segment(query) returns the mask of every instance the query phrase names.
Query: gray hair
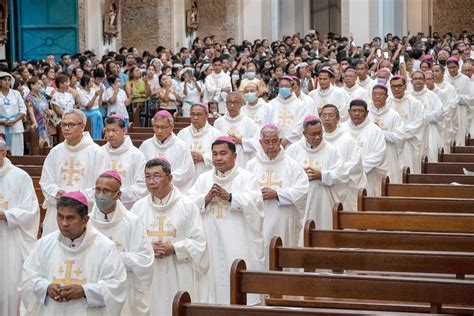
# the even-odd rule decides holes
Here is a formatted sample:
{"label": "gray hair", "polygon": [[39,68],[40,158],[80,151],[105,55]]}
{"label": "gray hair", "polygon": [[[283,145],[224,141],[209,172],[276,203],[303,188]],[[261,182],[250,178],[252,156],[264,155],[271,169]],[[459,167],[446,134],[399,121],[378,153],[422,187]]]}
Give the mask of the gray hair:
{"label": "gray hair", "polygon": [[276,133],[279,139],[280,137],[281,139],[280,130],[278,127],[274,126],[265,126],[261,129],[260,134],[260,138],[261,138],[266,134]]}
{"label": "gray hair", "polygon": [[173,117],[165,116],[163,116],[158,114],[156,115],[152,118],[152,122],[155,122],[156,120],[165,119],[167,120],[170,125],[170,126],[174,126],[174,119]]}
{"label": "gray hair", "polygon": [[0,150],[7,150],[7,145],[4,139],[2,138],[0,138]]}
{"label": "gray hair", "polygon": [[75,115],[80,118],[83,124],[85,125],[87,122],[87,118],[83,111],[82,111],[78,109],[71,109],[67,111],[63,114],[62,120],[64,120],[65,116],[68,115]]}

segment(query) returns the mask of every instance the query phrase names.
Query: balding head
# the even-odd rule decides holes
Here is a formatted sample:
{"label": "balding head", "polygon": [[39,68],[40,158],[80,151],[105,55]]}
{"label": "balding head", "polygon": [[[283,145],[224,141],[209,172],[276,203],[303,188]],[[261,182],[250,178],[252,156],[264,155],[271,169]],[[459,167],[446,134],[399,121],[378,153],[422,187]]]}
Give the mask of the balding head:
{"label": "balding head", "polygon": [[471,79],[472,79],[473,71],[473,67],[472,63],[468,62],[464,62],[462,66],[462,73]]}

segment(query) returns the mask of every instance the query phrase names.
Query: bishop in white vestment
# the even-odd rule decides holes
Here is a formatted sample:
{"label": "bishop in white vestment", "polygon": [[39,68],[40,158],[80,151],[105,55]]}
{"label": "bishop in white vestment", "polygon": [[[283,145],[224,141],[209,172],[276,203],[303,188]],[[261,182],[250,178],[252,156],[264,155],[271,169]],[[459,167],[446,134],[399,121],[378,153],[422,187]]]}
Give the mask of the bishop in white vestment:
{"label": "bishop in white vestment", "polygon": [[346,91],[349,96],[349,100],[358,99],[358,98],[363,99],[366,103],[370,105],[372,101],[370,98],[371,93],[370,93],[365,89],[360,86],[357,82],[357,74],[356,70],[352,67],[347,67],[344,72],[344,85],[343,89]]}
{"label": "bishop in white vestment", "polygon": [[341,128],[352,136],[361,150],[364,169],[367,177],[367,192],[368,196],[380,196],[381,190],[381,180],[387,175],[388,167],[385,136],[382,129],[368,119],[367,105],[364,100],[360,99],[352,100],[350,104],[349,114],[351,119],[343,124]]}
{"label": "bishop in white vestment", "polygon": [[81,316],[86,315],[120,315],[126,296],[126,284],[127,274],[116,246],[110,239],[96,230],[88,221],[88,202],[84,194],[78,191],[65,193],[58,201],[57,218],[59,229],[39,240],[31,253],[24,263],[22,281],[19,285],[20,293],[28,315],[46,316],[55,315]]}
{"label": "bishop in white vestment", "polygon": [[259,92],[259,88],[257,84],[253,82],[248,82],[243,90],[244,96],[245,105],[241,109],[241,113],[244,114],[253,120],[257,125],[260,128],[267,124],[269,124],[271,119],[271,106],[261,98],[258,97]]}
{"label": "bishop in white vestment", "polygon": [[232,91],[232,86],[231,79],[229,75],[222,71],[222,60],[217,57],[212,62],[213,72],[205,78],[205,93],[208,101],[214,101],[218,103],[218,109],[220,114],[224,114],[226,111],[226,104],[227,94]]}
{"label": "bishop in white vestment", "polygon": [[23,262],[33,249],[36,243],[40,217],[38,201],[36,196],[31,177],[23,170],[13,165],[6,157],[7,149],[6,142],[0,137],[0,247],[2,255],[0,257],[0,315],[11,315],[15,316],[20,314],[20,296],[17,290],[17,286],[21,279]]}
{"label": "bishop in white vestment", "polygon": [[203,259],[207,245],[199,210],[192,201],[180,193],[179,189],[172,185],[172,175],[170,163],[163,156],[147,161],[145,172],[145,177],[149,194],[135,204],[132,210],[142,221],[146,228],[148,239],[152,245],[155,257],[153,265],[153,279],[150,291],[151,305],[150,315],[163,316],[171,315],[174,296],[179,291],[186,291],[190,294],[193,301],[202,301],[207,302],[207,297],[203,300],[200,295],[205,296],[205,293],[199,293],[196,289],[198,280],[205,277],[208,267],[206,259]]}
{"label": "bishop in white vestment", "polygon": [[[305,118],[304,127],[304,137],[297,142],[291,145],[287,150],[287,154],[297,162],[305,170],[309,183],[308,195],[305,212],[302,224],[309,220],[315,220],[317,229],[332,229],[332,210],[335,203],[341,201],[338,191],[338,185],[347,184],[349,180],[349,174],[340,172],[343,167],[342,157],[337,149],[323,140],[323,134],[321,121],[315,115],[310,115]],[[300,234],[300,245],[302,245],[302,234]]]}
{"label": "bishop in white vestment", "polygon": [[61,125],[65,141],[51,149],[45,160],[41,175],[40,184],[45,200],[43,207],[47,209],[43,225],[43,237],[57,229],[56,212],[56,206],[57,200],[66,192],[76,190],[80,190],[85,192],[88,198],[92,198],[92,188],[94,187],[96,179],[104,169],[105,163],[105,156],[101,147],[94,143],[88,132],[84,132],[86,122],[86,118],[82,111],[75,109],[65,112]]}
{"label": "bishop in white vestment", "polygon": [[155,134],[154,136],[144,141],[140,147],[139,150],[143,152],[147,160],[153,159],[158,156],[163,156],[173,162],[172,170],[173,176],[173,182],[181,192],[186,193],[189,188],[192,184],[195,174],[195,170],[191,153],[185,142],[176,136],[173,132],[174,120],[170,113],[165,110],[163,110],[156,113],[152,121],[152,123]]}
{"label": "bishop in white vestment", "polygon": [[207,171],[212,169],[212,158],[211,145],[217,137],[221,136],[223,134],[214,127],[208,123],[208,109],[207,105],[200,103],[194,103],[190,109],[190,113],[191,125],[181,130],[177,135],[177,137],[183,140],[187,145],[191,153],[193,160],[195,172],[192,182],[193,184],[199,175]]}
{"label": "bishop in white vestment", "polygon": [[232,138],[236,144],[237,152],[237,163],[240,167],[244,168],[247,162],[254,157],[257,151],[261,148],[258,141],[259,133],[259,128],[257,125],[252,119],[241,113],[242,97],[238,92],[232,92],[227,97],[226,105],[227,107],[227,113],[223,116],[215,120],[214,127],[223,134]]}
{"label": "bishop in white vestment", "polygon": [[[246,170],[239,167],[236,163],[237,154],[234,141],[231,137],[221,136],[214,142],[212,148],[214,169],[199,176],[199,177],[188,193],[200,210],[208,242],[210,267],[208,276],[209,284],[208,299],[209,303],[229,304],[230,278],[230,268],[235,259],[244,259],[248,269],[262,269],[264,257],[263,238],[263,227],[264,207],[261,190],[257,180],[253,174]],[[257,298],[251,297],[249,304],[258,302]]]}
{"label": "bishop in white vestment", "polygon": [[126,133],[125,119],[120,115],[115,114],[105,119],[105,136],[107,143],[102,146],[105,157],[105,169],[117,171],[120,175],[122,183],[121,188],[121,201],[126,208],[130,209],[135,202],[146,195],[146,186],[144,180],[144,176],[143,172],[146,161],[144,154],[134,146],[131,139]]}
{"label": "bishop in white vestment", "polygon": [[406,81],[403,77],[395,76],[390,80],[391,89],[393,96],[389,97],[386,104],[393,109],[399,114],[403,121],[403,132],[405,139],[404,145],[400,159],[402,168],[406,167],[410,168],[411,173],[421,173],[421,154],[424,129],[424,112],[423,105],[406,91]]}
{"label": "bishop in white vestment", "polygon": [[357,79],[357,84],[363,88],[371,95],[374,85],[378,83],[368,75],[369,68],[368,65],[365,61],[360,61],[356,66],[356,70],[358,78]]}
{"label": "bishop in white vestment", "polygon": [[342,130],[339,124],[339,112],[336,106],[330,104],[324,106],[321,113],[321,118],[324,129],[324,141],[335,147],[341,155],[343,162],[343,167],[339,172],[349,174],[349,182],[346,184],[339,185],[339,189],[341,201],[343,204],[344,210],[357,210],[357,197],[359,190],[365,188],[367,183],[367,180],[363,165],[361,154],[361,149],[353,138]]}
{"label": "bishop in white vestment", "polygon": [[301,233],[305,209],[309,183],[303,167],[287,155],[281,147],[281,141],[278,128],[274,125],[268,125],[263,127],[260,133],[260,142],[264,151],[258,153],[247,165],[246,169],[256,176],[261,189],[264,202],[265,211],[263,225],[265,256],[264,269],[269,270],[269,247],[272,237],[277,236],[281,238],[285,247],[294,247],[298,246],[298,239]]}
{"label": "bishop in white vestment", "polygon": [[145,229],[139,217],[130,211],[123,205],[119,199],[123,193],[121,193],[121,186],[122,178],[118,172],[114,171],[107,171],[100,175],[96,182],[95,191],[95,203],[90,217],[91,223],[98,231],[106,236],[114,242],[127,272],[127,294],[124,306],[121,315],[125,316],[130,315],[150,315],[150,289],[153,273],[154,253],[146,235]]}

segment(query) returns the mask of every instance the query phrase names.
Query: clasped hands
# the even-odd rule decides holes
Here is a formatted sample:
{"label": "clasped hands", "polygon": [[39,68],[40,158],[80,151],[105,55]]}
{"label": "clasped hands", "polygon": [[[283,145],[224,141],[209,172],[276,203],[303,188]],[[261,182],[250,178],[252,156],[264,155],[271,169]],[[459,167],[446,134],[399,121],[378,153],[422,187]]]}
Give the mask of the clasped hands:
{"label": "clasped hands", "polygon": [[320,169],[316,169],[311,167],[307,167],[303,169],[306,173],[308,177],[309,181],[318,180],[322,179],[321,178],[321,171]]}
{"label": "clasped hands", "polygon": [[85,297],[85,293],[83,287],[80,285],[64,285],[53,283],[48,286],[47,291],[47,295],[52,299],[58,302],[68,302],[66,301],[81,299]]}

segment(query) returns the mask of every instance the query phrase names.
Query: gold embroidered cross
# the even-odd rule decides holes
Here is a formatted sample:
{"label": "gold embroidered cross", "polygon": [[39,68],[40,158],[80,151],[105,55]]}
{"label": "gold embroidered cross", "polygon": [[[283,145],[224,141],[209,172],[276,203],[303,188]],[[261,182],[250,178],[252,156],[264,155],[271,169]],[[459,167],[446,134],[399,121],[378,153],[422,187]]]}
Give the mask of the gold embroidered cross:
{"label": "gold embroidered cross", "polygon": [[122,165],[120,161],[118,160],[112,160],[111,163],[111,170],[113,170],[119,173],[121,177],[126,177],[126,171],[124,170]]}
{"label": "gold embroidered cross", "polygon": [[200,143],[194,142],[190,145],[190,151],[193,152],[197,152],[201,154],[203,154],[203,152],[204,152],[202,147]]}
{"label": "gold embroidered cross", "polygon": [[78,177],[79,175],[84,176],[84,168],[81,168],[82,166],[80,162],[75,160],[75,157],[71,157],[61,168],[61,173],[63,176],[63,180],[66,181],[66,186],[72,186],[73,182],[79,182],[80,178]]}
{"label": "gold embroidered cross", "polygon": [[165,225],[166,216],[157,216],[157,221],[150,225],[150,227],[158,228],[158,230],[148,230],[147,232],[149,237],[159,237],[158,241],[162,242],[164,236],[176,238],[176,229],[168,231],[165,231],[164,227],[171,227],[170,223]]}
{"label": "gold embroidered cross", "polygon": [[259,182],[260,186],[263,187],[271,187],[275,186],[282,187],[282,180],[273,182],[272,181],[273,170],[267,170],[266,175],[265,177],[265,173],[262,177],[262,180],[265,182]]}
{"label": "gold embroidered cross", "polygon": [[310,156],[309,158],[305,159],[303,167],[305,168],[305,169],[310,167],[313,168],[318,168],[320,167],[320,163],[319,160],[313,160],[312,156],[311,158]]}
{"label": "gold embroidered cross", "polygon": [[8,200],[7,202],[2,194],[0,194],[0,210],[7,210],[8,208]]}
{"label": "gold embroidered cross", "polygon": [[[73,267],[76,261],[72,260],[66,260],[65,262],[66,266],[66,270],[64,271],[63,267],[61,266],[58,271],[61,275],[63,274],[66,276],[63,278],[53,278],[53,283],[55,283],[63,285],[84,285],[86,282],[86,278],[82,279],[72,279]],[[81,269],[79,267],[73,272],[75,273],[77,277],[82,273]]]}
{"label": "gold embroidered cross", "polygon": [[288,114],[286,107],[279,112],[279,125],[283,127],[287,127],[293,120],[293,115]]}
{"label": "gold embroidered cross", "polygon": [[217,198],[211,202],[211,208],[213,213],[217,219],[221,219],[224,217],[224,213],[226,210],[225,206],[229,205],[228,204],[228,203],[220,199],[221,198]]}

